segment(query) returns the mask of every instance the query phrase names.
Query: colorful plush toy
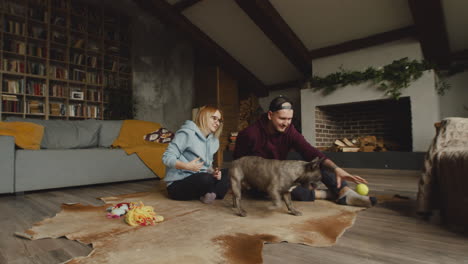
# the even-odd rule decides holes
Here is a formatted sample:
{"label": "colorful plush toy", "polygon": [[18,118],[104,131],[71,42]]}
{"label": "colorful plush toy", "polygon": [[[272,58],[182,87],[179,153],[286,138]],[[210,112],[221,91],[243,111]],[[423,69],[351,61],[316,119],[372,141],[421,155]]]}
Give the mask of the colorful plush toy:
{"label": "colorful plush toy", "polygon": [[154,211],[153,207],[149,206],[145,206],[141,201],[138,203],[133,203],[135,202],[130,203],[130,208],[125,218],[125,222],[130,225],[133,226],[142,225],[140,226],[155,225],[155,223],[161,222],[165,219],[163,217],[159,215],[157,216],[155,212]]}
{"label": "colorful plush toy", "polygon": [[130,206],[130,203],[119,203],[119,204],[107,208],[106,211],[108,212],[107,215],[108,218],[120,218],[120,217],[125,215],[128,211]]}
{"label": "colorful plush toy", "polygon": [[138,203],[134,202],[128,203],[120,203],[114,206],[107,208],[108,213],[107,214],[107,218],[119,218],[125,215],[125,222],[132,226],[136,226],[140,225],[141,226],[154,225],[157,223],[164,221],[164,217],[155,213],[153,207],[149,206],[145,206],[141,201]]}

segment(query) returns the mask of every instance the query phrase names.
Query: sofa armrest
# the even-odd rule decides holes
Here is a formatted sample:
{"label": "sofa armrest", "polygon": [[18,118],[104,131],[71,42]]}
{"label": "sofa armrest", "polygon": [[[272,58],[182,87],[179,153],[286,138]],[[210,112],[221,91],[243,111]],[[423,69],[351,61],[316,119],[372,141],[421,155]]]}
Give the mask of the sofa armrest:
{"label": "sofa armrest", "polygon": [[0,136],[0,172],[1,170],[0,177],[0,193],[14,193],[14,179],[15,157],[15,142],[14,137],[10,136]]}

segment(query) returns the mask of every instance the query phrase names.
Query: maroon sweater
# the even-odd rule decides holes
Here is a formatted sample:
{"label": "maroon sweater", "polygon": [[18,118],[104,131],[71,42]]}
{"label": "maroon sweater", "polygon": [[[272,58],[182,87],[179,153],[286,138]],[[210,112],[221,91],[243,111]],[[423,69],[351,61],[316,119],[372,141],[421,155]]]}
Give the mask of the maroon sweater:
{"label": "maroon sweater", "polygon": [[269,134],[267,128],[269,121],[266,114],[263,114],[259,120],[239,133],[237,139],[234,154],[234,160],[244,156],[258,156],[269,159],[286,160],[289,151],[292,149],[300,153],[305,161],[310,161],[317,157],[322,157],[326,158],[326,156],[307,142],[301,133],[299,133],[292,124],[288,127],[284,133],[277,132],[273,134]]}

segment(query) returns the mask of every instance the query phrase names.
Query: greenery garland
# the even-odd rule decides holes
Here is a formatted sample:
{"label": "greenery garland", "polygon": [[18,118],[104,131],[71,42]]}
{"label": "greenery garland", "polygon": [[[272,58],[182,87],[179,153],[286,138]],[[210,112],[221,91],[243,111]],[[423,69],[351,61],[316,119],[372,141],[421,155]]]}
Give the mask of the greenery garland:
{"label": "greenery garland", "polygon": [[[312,86],[314,91],[322,91],[324,95],[328,95],[340,87],[352,84],[354,85],[371,80],[374,84],[378,84],[378,89],[382,90],[386,96],[397,99],[402,95],[403,89],[408,87],[412,81],[419,79],[422,75],[424,71],[431,70],[435,70],[439,76],[444,77],[450,76],[468,69],[467,64],[455,64],[450,66],[449,69],[442,70],[438,69],[436,65],[425,61],[410,60],[406,57],[401,59],[393,61],[392,63],[377,69],[369,67],[364,71],[348,71],[341,68],[339,72],[333,73],[323,77],[314,76],[309,80]],[[443,95],[450,86],[445,80],[441,79],[436,87],[439,94]]]}

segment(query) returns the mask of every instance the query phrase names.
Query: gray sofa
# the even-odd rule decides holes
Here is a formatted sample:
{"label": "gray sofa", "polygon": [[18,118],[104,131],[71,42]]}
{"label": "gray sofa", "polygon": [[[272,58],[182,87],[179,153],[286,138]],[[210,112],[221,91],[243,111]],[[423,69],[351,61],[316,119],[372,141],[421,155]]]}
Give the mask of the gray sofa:
{"label": "gray sofa", "polygon": [[44,133],[40,150],[28,150],[15,148],[14,138],[10,136],[0,136],[0,193],[11,193],[65,187],[143,179],[153,178],[157,177],[139,158],[136,154],[127,155],[124,150],[110,148],[113,141],[118,137],[123,121],[103,120],[84,120],[80,121],[24,119],[10,116],[6,121],[14,121],[31,122],[45,126]]}

